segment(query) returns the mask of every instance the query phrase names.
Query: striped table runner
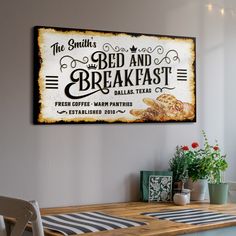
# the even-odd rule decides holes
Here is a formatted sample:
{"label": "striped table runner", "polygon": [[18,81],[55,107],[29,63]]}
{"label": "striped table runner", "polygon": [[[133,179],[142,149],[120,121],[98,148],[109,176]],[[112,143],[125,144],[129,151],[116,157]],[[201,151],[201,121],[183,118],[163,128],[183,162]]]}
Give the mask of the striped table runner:
{"label": "striped table runner", "polygon": [[164,211],[161,212],[143,213],[141,214],[154,217],[158,219],[175,221],[176,222],[191,224],[195,225],[208,224],[219,223],[231,221],[236,221],[236,215],[232,215],[220,213],[218,212],[208,211],[197,209],[186,209],[182,210]]}
{"label": "striped table runner", "polygon": [[99,212],[85,212],[81,213],[62,214],[42,216],[42,222],[44,227],[49,229],[55,231],[59,232],[65,235],[82,234],[86,233],[102,231],[123,228],[146,225],[146,223],[133,220],[126,219],[109,215]]}

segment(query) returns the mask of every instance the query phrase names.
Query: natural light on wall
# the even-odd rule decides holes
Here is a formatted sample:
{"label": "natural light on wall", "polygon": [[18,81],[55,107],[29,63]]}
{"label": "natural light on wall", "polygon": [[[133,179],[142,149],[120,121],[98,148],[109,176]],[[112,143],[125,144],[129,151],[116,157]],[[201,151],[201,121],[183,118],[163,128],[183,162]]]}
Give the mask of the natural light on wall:
{"label": "natural light on wall", "polygon": [[225,8],[219,5],[214,4],[210,3],[206,5],[207,8],[209,12],[219,12],[220,15],[224,16],[225,14],[229,14],[233,17],[235,17],[236,15],[236,10],[231,8]]}
{"label": "natural light on wall", "polygon": [[208,4],[207,7],[209,12],[211,12],[213,8],[212,4]]}

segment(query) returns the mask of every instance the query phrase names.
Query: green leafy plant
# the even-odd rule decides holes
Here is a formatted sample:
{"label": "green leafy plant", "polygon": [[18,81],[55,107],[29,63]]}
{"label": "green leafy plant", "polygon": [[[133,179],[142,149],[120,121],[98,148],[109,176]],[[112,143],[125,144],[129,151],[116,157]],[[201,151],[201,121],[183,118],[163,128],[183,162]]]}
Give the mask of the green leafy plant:
{"label": "green leafy plant", "polygon": [[222,155],[217,140],[214,146],[210,145],[207,138],[206,134],[203,130],[202,132],[204,137],[204,149],[205,155],[203,159],[205,167],[208,172],[208,181],[211,183],[216,183],[218,184],[223,182],[224,181],[223,176],[223,172],[228,168],[228,164],[226,160],[226,155]]}
{"label": "green leafy plant", "polygon": [[188,177],[188,160],[189,159],[185,158],[185,154],[186,154],[182,148],[182,147],[177,146],[176,149],[176,151],[173,158],[169,161],[170,170],[173,172],[173,181],[174,183],[181,182],[181,189],[185,188],[184,187],[184,183],[187,181]]}
{"label": "green leafy plant", "polygon": [[198,179],[207,179],[211,183],[219,183],[223,182],[223,172],[227,169],[228,165],[226,159],[226,155],[222,155],[218,144],[216,140],[215,145],[210,145],[207,138],[206,134],[203,130],[202,132],[204,139],[204,147],[200,148],[198,142],[193,142],[190,148],[187,146],[176,147],[176,151],[173,158],[171,159],[169,163],[171,171],[173,171],[173,176],[174,181],[182,181],[186,179],[186,173],[194,182]]}
{"label": "green leafy plant", "polygon": [[184,146],[183,148],[184,152],[184,156],[188,159],[188,169],[189,177],[192,178],[193,181],[195,181],[199,179],[208,179],[209,172],[208,167],[208,161],[205,159],[206,155],[206,151],[205,149],[201,149],[200,150],[199,145],[196,141],[191,144],[191,148],[188,148],[188,146]]}

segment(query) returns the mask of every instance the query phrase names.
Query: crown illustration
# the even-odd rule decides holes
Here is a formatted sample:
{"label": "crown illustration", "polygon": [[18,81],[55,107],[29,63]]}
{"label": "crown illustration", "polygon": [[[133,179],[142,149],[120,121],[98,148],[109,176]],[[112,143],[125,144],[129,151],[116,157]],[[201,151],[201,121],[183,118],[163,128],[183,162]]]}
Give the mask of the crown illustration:
{"label": "crown illustration", "polygon": [[133,45],[130,49],[132,53],[136,53],[137,49],[138,48]]}
{"label": "crown illustration", "polygon": [[89,69],[96,69],[97,68],[96,64],[88,64],[87,67]]}

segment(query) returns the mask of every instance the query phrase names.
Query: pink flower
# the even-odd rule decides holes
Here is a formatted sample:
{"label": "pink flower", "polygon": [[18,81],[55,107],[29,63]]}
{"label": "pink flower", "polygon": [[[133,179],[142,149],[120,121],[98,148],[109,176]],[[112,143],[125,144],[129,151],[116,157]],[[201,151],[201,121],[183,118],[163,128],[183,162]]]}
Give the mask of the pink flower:
{"label": "pink flower", "polygon": [[192,148],[194,148],[194,149],[200,146],[199,145],[197,142],[193,142],[192,144]]}

